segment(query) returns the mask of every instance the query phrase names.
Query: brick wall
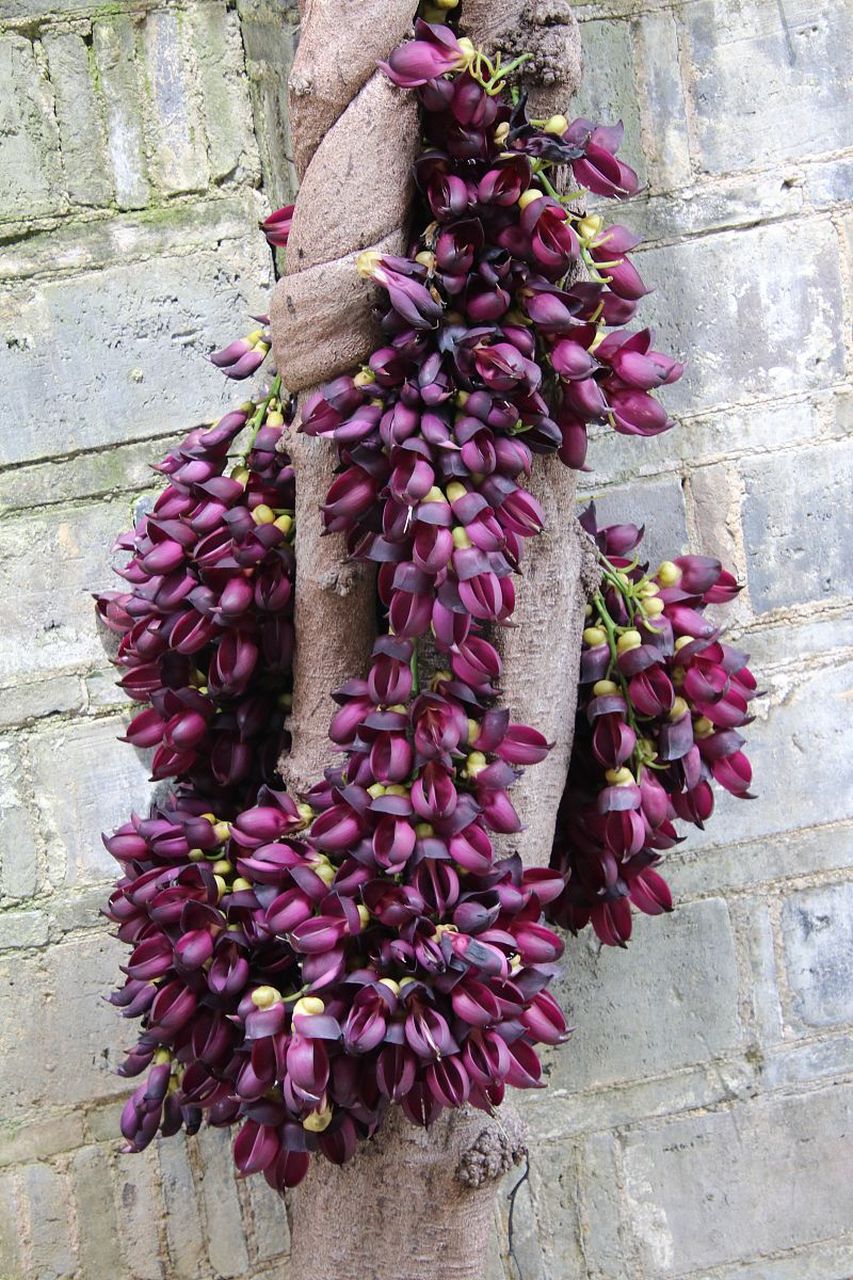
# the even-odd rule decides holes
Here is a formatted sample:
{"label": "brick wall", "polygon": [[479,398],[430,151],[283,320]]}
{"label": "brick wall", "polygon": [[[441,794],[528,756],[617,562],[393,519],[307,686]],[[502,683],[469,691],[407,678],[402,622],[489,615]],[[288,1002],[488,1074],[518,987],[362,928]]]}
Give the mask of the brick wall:
{"label": "brick wall", "polygon": [[[676,5],[612,0],[580,7],[588,69],[578,108],[626,122],[626,152],[649,186],[623,217],[648,238],[640,269],[659,290],[644,304],[670,349],[689,355],[689,372],[668,397],[680,426],[656,441],[595,440],[589,488],[608,517],[647,520],[651,554],[694,548],[722,555],[748,584],[735,609],[737,632],[768,689],[750,733],[760,799],[750,804],[722,799],[715,820],[669,860],[679,910],[665,920],[640,920],[628,955],[571,942],[562,989],[578,1032],[549,1062],[550,1092],[521,1100],[536,1139],[530,1177],[516,1198],[513,1262],[498,1257],[506,1226],[497,1233],[487,1279],[618,1280],[848,1280],[853,1273],[851,1181],[845,1173],[853,1067],[853,894],[849,834],[853,781],[844,739],[852,681],[851,559],[840,542],[851,494],[850,349],[853,164],[845,83],[850,61],[851,10],[840,0],[810,9],[789,0],[697,0]],[[202,1280],[286,1276],[285,1218],[263,1183],[234,1184],[225,1136],[213,1133],[122,1158],[114,1138],[124,1087],[111,1073],[127,1036],[102,996],[114,980],[119,953],[95,914],[111,871],[96,834],[147,800],[146,765],[114,740],[124,713],[92,623],[90,591],[107,583],[108,544],[151,479],[145,463],[183,429],[229,403],[229,392],[200,356],[243,330],[246,313],[262,310],[273,272],[254,223],[291,190],[281,96],[293,43],[290,16],[270,0],[202,1],[178,5],[0,0],[0,763],[0,992],[0,1277],[4,1280]]]}

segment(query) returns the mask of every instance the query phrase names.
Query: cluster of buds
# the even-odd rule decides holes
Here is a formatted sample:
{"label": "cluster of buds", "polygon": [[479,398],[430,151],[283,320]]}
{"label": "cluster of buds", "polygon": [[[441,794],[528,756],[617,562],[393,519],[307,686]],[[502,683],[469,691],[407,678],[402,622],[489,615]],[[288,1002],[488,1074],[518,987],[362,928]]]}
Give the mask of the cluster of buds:
{"label": "cluster of buds", "polygon": [[[530,472],[533,454],[556,451],[572,467],[584,465],[588,425],[607,422],[624,434],[653,435],[672,424],[651,392],[681,376],[682,366],[652,348],[651,332],[605,332],[628,321],[646,288],[626,255],[636,242],[625,229],[573,212],[571,198],[559,196],[547,176],[554,166],[569,163],[591,191],[618,198],[636,191],[636,175],[615,157],[622,130],[593,128],[587,120],[530,122],[523,108],[477,79],[480,64],[450,30],[419,22],[415,40],[393,54],[384,69],[396,84],[419,87],[428,147],[416,161],[416,180],[424,198],[426,226],[405,258],[362,253],[358,268],[382,288],[389,304],[383,320],[385,342],[356,375],[337,378],[307,400],[301,429],[337,443],[342,465],[322,507],[326,530],[346,533],[350,555],[380,564],[380,591],[397,635],[414,637],[469,617],[483,623],[506,622],[514,607],[513,580],[524,539],[542,530],[542,511],[520,482]],[[579,281],[583,261],[592,278]]]}
{"label": "cluster of buds", "polygon": [[569,775],[558,822],[551,864],[565,875],[565,890],[548,909],[549,917],[575,932],[590,922],[603,943],[624,945],[631,933],[631,905],[650,915],[671,909],[670,892],[656,868],[662,853],[678,843],[677,821],[702,826],[714,809],[714,781],[736,797],[749,798],[751,771],[739,730],[750,721],[749,705],[757,690],[746,654],[722,642],[720,629],[705,612],[707,605],[727,605],[740,590],[732,576],[713,558],[689,555],[662,562],[651,576],[634,553],[644,532],[632,524],[598,529],[592,505],[581,522],[596,544],[602,576],[601,589],[589,607],[581,660],[579,705]]}
{"label": "cluster of buds", "polygon": [[[125,740],[140,748],[155,748],[151,776],[156,780],[174,777],[190,783],[200,792],[238,799],[272,778],[276,760],[285,745],[283,723],[290,700],[292,651],[293,525],[293,473],[287,455],[277,450],[285,423],[276,381],[269,395],[226,415],[211,428],[197,428],[156,468],[169,483],[133,530],[118,537],[117,548],[131,552],[130,562],[118,570],[129,589],[105,592],[96,602],[105,625],[120,638],[115,663],[123,673],[120,685],[132,699],[150,706],[132,719]],[[245,430],[250,438],[246,455],[235,461],[228,457],[236,438]]]}
{"label": "cluster of buds", "polygon": [[126,1105],[122,1125],[130,1150],[141,1150],[157,1133],[197,1127],[203,1114],[215,1125],[240,1123],[233,1154],[241,1174],[260,1172],[279,1190],[299,1182],[314,1150],[340,1163],[376,1128],[390,1102],[399,1103],[412,1123],[430,1124],[443,1109],[468,1103],[490,1111],[508,1087],[531,1088],[541,1083],[536,1044],[557,1044],[568,1035],[563,1015],[546,989],[563,948],[559,937],[541,923],[542,909],[562,890],[562,876],[547,868],[523,869],[518,857],[496,858],[490,833],[518,831],[520,824],[507,792],[521,765],[536,763],[549,749],[541,735],[485,704],[483,693],[447,672],[437,674],[426,692],[416,690],[412,642],[388,635],[377,642],[367,680],[350,682],[336,695],[340,706],[329,733],[346,755],[298,805],[286,794],[262,787],[256,804],[230,822],[218,820],[197,797],[182,796],[144,820],[135,818],[104,842],[124,871],[106,911],[131,950],[125,986],[112,997],[127,1017],[142,1017],[143,1032],[123,1068],[126,1075],[150,1074]]}
{"label": "cluster of buds", "polygon": [[[241,381],[255,374],[263,363],[271,348],[271,336],[268,329],[269,321],[268,316],[255,317],[263,327],[254,330],[242,338],[234,340],[226,347],[209,355],[208,360],[226,377],[232,380]],[[264,223],[260,224],[268,241],[272,245],[286,242],[290,224],[286,210],[279,210]]]}

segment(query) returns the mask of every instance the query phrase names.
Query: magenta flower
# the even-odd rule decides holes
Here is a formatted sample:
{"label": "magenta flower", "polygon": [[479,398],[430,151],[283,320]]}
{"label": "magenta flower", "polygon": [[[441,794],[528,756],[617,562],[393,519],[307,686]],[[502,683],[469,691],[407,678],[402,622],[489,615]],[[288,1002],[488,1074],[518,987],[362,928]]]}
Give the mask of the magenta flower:
{"label": "magenta flower", "polygon": [[411,88],[422,85],[435,78],[463,67],[468,59],[468,53],[448,27],[430,24],[420,19],[415,20],[415,39],[401,45],[392,52],[387,61],[378,64],[391,81],[402,88]]}
{"label": "magenta flower", "polygon": [[295,205],[291,204],[276,210],[263,221],[258,224],[268,243],[272,247],[285,247],[289,237]]}

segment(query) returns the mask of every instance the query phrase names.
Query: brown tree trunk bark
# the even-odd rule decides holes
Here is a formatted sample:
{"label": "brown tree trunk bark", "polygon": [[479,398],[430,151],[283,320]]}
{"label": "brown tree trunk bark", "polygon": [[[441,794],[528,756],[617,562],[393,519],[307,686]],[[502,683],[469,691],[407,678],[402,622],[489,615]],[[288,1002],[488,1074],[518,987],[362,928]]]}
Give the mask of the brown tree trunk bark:
{"label": "brown tree trunk bark", "polygon": [[[287,252],[287,273],[273,294],[272,327],[276,362],[288,388],[304,397],[309,389],[364,360],[376,343],[370,288],[354,271],[354,257],[367,246],[398,253],[404,247],[411,163],[420,140],[414,98],[389,86],[374,68],[409,30],[416,0],[301,0],[302,32],[291,78],[291,119],[296,160],[302,183]],[[304,1183],[290,1197],[293,1280],[478,1280],[494,1218],[494,1181],[519,1159],[524,1145],[513,1112],[506,1107],[493,1119],[469,1108],[445,1114],[428,1133],[409,1125],[394,1107],[381,1131],[342,1169],[317,1159]],[[536,725],[556,744],[549,761],[531,769],[514,794],[529,826],[515,844],[528,864],[546,863],[571,742],[582,611],[580,580],[583,553],[574,527],[574,479],[556,463],[538,461],[533,487],[546,512],[547,531],[530,545],[512,629],[504,637],[505,699],[515,719]],[[374,629],[374,593],[371,573],[344,565],[341,539],[320,537],[319,508],[335,467],[333,446],[298,435],[292,442],[297,494],[293,752],[282,764],[289,786],[301,790],[320,778],[329,758],[330,691],[342,680],[365,670]],[[461,26],[481,47],[533,52],[527,83],[540,113],[565,109],[580,78],[578,35],[568,0],[463,0]]]}

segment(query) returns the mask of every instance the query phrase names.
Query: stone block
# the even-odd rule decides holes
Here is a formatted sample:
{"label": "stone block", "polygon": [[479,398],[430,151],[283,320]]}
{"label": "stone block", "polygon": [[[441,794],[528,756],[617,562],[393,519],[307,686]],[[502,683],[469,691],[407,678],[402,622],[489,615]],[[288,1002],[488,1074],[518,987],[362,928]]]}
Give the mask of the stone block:
{"label": "stone block", "polygon": [[288,1222],[281,1197],[270,1187],[263,1178],[250,1178],[246,1181],[255,1248],[259,1260],[263,1262],[288,1252],[290,1248],[290,1236]]}
{"label": "stone block", "polygon": [[590,497],[594,498],[599,525],[630,522],[646,526],[641,548],[642,558],[649,561],[652,568],[663,558],[669,558],[688,549],[688,536],[683,488],[679,477],[667,477],[662,479],[640,482],[599,491],[593,489],[581,500],[585,506]]}
{"label": "stone block", "polygon": [[54,1113],[47,1119],[29,1119],[13,1127],[4,1126],[0,1140],[0,1167],[46,1160],[53,1156],[73,1149],[82,1145],[84,1141],[82,1116],[79,1109],[74,1112]]}
{"label": "stone block", "polygon": [[113,1196],[112,1162],[104,1148],[97,1146],[86,1146],[75,1152],[70,1164],[70,1173],[79,1231],[79,1246],[82,1274],[93,1279],[116,1280],[127,1274],[122,1264],[119,1229]]}
{"label": "stone block", "polygon": [[269,211],[294,200],[298,185],[294,167],[288,158],[292,153],[289,124],[286,107],[288,79],[298,36],[296,5],[289,3],[284,10],[272,0],[238,0],[237,8],[245,57],[245,74],[248,79],[254,126]]}
{"label": "stone block", "polygon": [[817,404],[804,400],[770,404],[746,405],[710,414],[677,416],[674,428],[658,436],[644,439],[623,436],[609,429],[593,431],[589,451],[591,471],[587,484],[635,482],[639,479],[688,467],[692,468],[724,458],[762,453],[795,444],[811,442],[820,430]]}
{"label": "stone block", "polygon": [[769,4],[757,3],[746,7],[734,0],[700,0],[684,7],[683,16],[694,71],[693,110],[703,169],[717,173],[806,158],[842,148],[849,144],[849,121],[846,106],[849,61],[847,53],[853,33],[853,14],[844,0],[834,0],[818,10],[800,3],[788,8],[783,21]]}
{"label": "stone block", "polygon": [[[187,256],[154,258],[142,269],[136,264],[110,266],[100,272],[9,291],[0,302],[0,377],[4,386],[6,412],[20,425],[0,442],[0,463],[39,459],[55,454],[58,439],[66,452],[137,439],[155,433],[172,434],[218,415],[243,398],[202,356],[253,326],[249,316],[265,310],[272,262],[258,235],[244,246],[227,242]],[[39,386],[43,402],[50,405],[50,423],[32,412],[32,386]]]}
{"label": "stone block", "polygon": [[643,116],[643,137],[648,185],[651,191],[670,191],[689,183],[691,176],[687,115],[681,73],[676,23],[672,12],[663,10],[641,15],[637,23],[637,60]]}
{"label": "stone block", "polygon": [[62,163],[51,89],[45,70],[30,40],[7,33],[0,40],[0,220],[20,217],[24,209],[30,217],[54,213],[62,207]]}
{"label": "stone block", "polygon": [[143,28],[147,83],[150,90],[150,108],[145,115],[151,159],[150,172],[152,179],[164,194],[173,195],[205,190],[208,174],[200,114],[192,90],[194,75],[184,16],[179,11],[167,9],[148,13]]}
{"label": "stone block", "polygon": [[796,215],[805,207],[804,187],[800,170],[788,171],[782,181],[777,170],[766,174],[728,175],[711,180],[704,178],[664,194],[641,195],[632,199],[618,218],[614,210],[606,215],[610,220],[624,222],[644,241],[681,240],[709,231],[748,225]]}
{"label": "stone block", "polygon": [[22,900],[32,895],[36,889],[38,874],[38,851],[36,843],[36,828],[27,807],[27,801],[22,782],[22,764],[17,743],[12,738],[0,739],[0,828],[2,835],[0,846],[0,895],[2,899]]}
{"label": "stone block", "polygon": [[783,1019],[778,979],[774,928],[765,895],[739,897],[729,904],[735,930],[740,942],[740,953],[743,976],[743,1004],[748,1010],[746,1015],[754,1034],[763,1051],[781,1041],[783,1030]]}
{"label": "stone block", "polygon": [[827,1039],[788,1042],[774,1047],[764,1055],[761,1074],[762,1083],[769,1089],[780,1089],[812,1084],[818,1081],[829,1081],[848,1075],[853,1057],[853,1035],[847,1034],[834,1035]]}
{"label": "stone block", "polygon": [[104,902],[105,890],[103,883],[98,883],[74,892],[52,896],[46,908],[50,920],[49,935],[51,943],[59,941],[68,933],[87,930],[92,931],[103,929],[104,922],[100,912]]}
{"label": "stone block", "polygon": [[142,88],[139,76],[141,61],[137,47],[137,25],[129,15],[119,13],[97,19],[93,25],[93,47],[106,118],[108,156],[111,164],[116,203],[120,209],[135,209],[148,204],[150,189],[146,168],[143,132]]}
{"label": "stone block", "polygon": [[[742,585],[746,580],[746,567],[741,528],[740,478],[734,464],[718,464],[699,468],[691,472],[687,484],[691,546],[703,554],[717,557]],[[717,618],[728,628],[750,618],[749,602],[745,594],[741,594],[726,606],[715,611]]]}
{"label": "stone block", "polygon": [[829,426],[830,434],[834,436],[846,436],[853,435],[853,388],[840,388],[833,397]]}
{"label": "stone block", "polygon": [[[629,955],[616,948],[602,948],[587,932],[576,939],[569,938],[556,993],[576,1030],[568,1045],[547,1053],[550,1088],[557,1094],[664,1075],[737,1049],[743,1039],[738,1010],[738,978],[734,939],[727,905],[717,898],[680,906],[672,915],[653,919],[636,915]],[[711,965],[696,964],[696,956],[714,957]]]}
{"label": "stone block", "polygon": [[744,462],[741,467],[744,481],[743,521],[750,595],[755,612],[831,598],[848,598],[853,592],[853,567],[842,536],[843,524],[853,490],[853,442],[841,442],[820,448],[807,449]]}
{"label": "stone block", "polygon": [[[226,241],[256,240],[261,197],[254,191],[243,190],[232,195],[217,195],[143,209],[136,209],[84,221],[68,220],[46,230],[34,229],[22,239],[8,242],[0,259],[0,280],[25,281],[39,276],[52,280],[134,263],[147,265],[153,259],[190,255],[193,249],[207,250]],[[8,490],[8,473],[0,475],[0,505],[12,508],[23,504]],[[40,503],[53,500],[52,485],[46,482],[37,499]],[[75,448],[72,462],[86,466],[91,462]],[[242,249],[232,244],[221,248],[226,255],[238,257]],[[158,434],[158,425],[152,422],[148,437]],[[259,261],[267,258],[261,246]],[[54,476],[61,490],[61,474]],[[33,483],[25,474],[24,484]]]}
{"label": "stone block", "polygon": [[715,1112],[636,1129],[623,1138],[626,1207],[644,1276],[662,1277],[707,1274],[711,1269],[843,1235],[853,1215],[853,1181],[848,1177],[849,1150],[840,1136],[850,1130],[853,1089],[840,1086],[793,1098],[757,1100]]}
{"label": "stone block", "polygon": [[[585,1280],[585,1259],[581,1242],[580,1199],[579,1186],[582,1174],[577,1147],[568,1142],[532,1146],[530,1157],[529,1197],[533,1222],[545,1280]],[[523,1265],[522,1272],[526,1278],[529,1270]]]}
{"label": "stone block", "polygon": [[0,914],[0,950],[37,948],[46,944],[48,937],[48,917],[41,911],[10,911]]}
{"label": "stone block", "polygon": [[[121,1217],[121,1241],[127,1268],[136,1280],[164,1280],[164,1260],[160,1245],[160,1232],[164,1210],[162,1189],[156,1169],[156,1152],[150,1149],[141,1154],[116,1156],[115,1175],[119,1210]],[[170,1271],[165,1280],[173,1280]]]}
{"label": "stone block", "polygon": [[[38,19],[56,9],[56,0],[0,0],[0,21],[20,22],[31,25]],[[91,8],[91,0],[62,0],[63,13],[76,14],[83,10]]]}
{"label": "stone block", "polygon": [[128,1085],[113,1073],[125,1055],[122,1048],[131,1040],[127,1027],[104,998],[121,977],[117,966],[127,951],[102,929],[97,936],[59,944],[34,957],[0,955],[0,981],[6,994],[0,1017],[0,1095],[3,1099],[4,1120],[15,1122],[42,1107],[72,1106],[126,1092]]}
{"label": "stone block", "polygon": [[212,177],[217,182],[256,184],[260,178],[260,165],[252,123],[252,112],[243,60],[244,56],[238,17],[222,4],[202,4],[190,11],[192,37],[204,107],[204,122]]}
{"label": "stone block", "polygon": [[[200,1173],[199,1190],[205,1217],[208,1257],[217,1277],[242,1277],[248,1268],[249,1262],[235,1177],[235,1167],[231,1152],[232,1134],[227,1130],[204,1127],[197,1137]],[[282,1215],[284,1206],[279,1202]]]}
{"label": "stone block", "polygon": [[0,729],[13,728],[44,718],[81,710],[83,697],[80,679],[72,675],[60,675],[12,685],[0,689]]}
{"label": "stone block", "polygon": [[818,209],[831,207],[837,204],[853,201],[853,156],[848,155],[831,159],[822,163],[810,165],[806,171],[805,188],[809,204]]}
{"label": "stone block", "polygon": [[666,876],[678,900],[688,896],[723,890],[740,890],[751,887],[853,866],[853,827],[833,824],[777,836],[770,840],[761,838],[743,843],[726,843],[719,847],[694,849],[692,833],[681,850],[667,855]]}
{"label": "stone block", "polygon": [[168,1273],[170,1280],[195,1280],[206,1265],[204,1234],[185,1142],[178,1137],[159,1144],[158,1153],[165,1206],[165,1222],[169,1267]]}
{"label": "stone block", "polygon": [[782,933],[788,979],[793,995],[793,1013],[798,1022],[808,1027],[821,1027],[853,1022],[853,882],[825,885],[793,893],[785,900],[782,913]]}
{"label": "stone block", "polygon": [[838,381],[844,367],[839,318],[841,311],[841,292],[836,235],[830,221],[814,221],[805,240],[797,223],[762,226],[737,232],[722,232],[668,247],[646,250],[636,255],[637,265],[647,285],[657,291],[642,301],[641,322],[654,328],[660,349],[689,359],[683,379],[668,389],[664,402],[672,412],[705,412],[716,406],[827,387]]}
{"label": "stone block", "polygon": [[577,1190],[584,1256],[588,1275],[599,1280],[629,1280],[629,1263],[620,1231],[620,1207],[621,1173],[618,1161],[618,1146],[613,1134],[603,1133],[588,1137],[582,1147]]}
{"label": "stone block", "polygon": [[80,35],[69,32],[48,32],[44,40],[55,99],[55,109],[59,127],[66,189],[72,205],[101,206],[108,204],[113,197],[113,188],[107,167],[105,128],[95,91],[93,54]]}
{"label": "stone block", "polygon": [[126,722],[113,719],[74,723],[38,739],[32,748],[45,829],[51,844],[51,861],[69,885],[114,878],[118,867],[101,843],[100,832],[108,832],[129,819],[131,812],[146,812],[151,798],[148,767],[149,755],[115,740]]}
{"label": "stone block", "polygon": [[13,1173],[0,1175],[0,1274],[10,1280],[16,1280],[20,1273],[20,1216]]}
{"label": "stone block", "polygon": [[776,618],[766,615],[752,624],[747,631],[739,635],[738,643],[747,648],[756,671],[769,672],[774,669],[795,666],[813,661],[819,655],[824,658],[831,653],[853,648],[853,614],[848,607],[847,611],[808,612],[800,611],[794,618],[788,613]]}
{"label": "stone block", "polygon": [[70,1231],[67,1178],[46,1164],[26,1165],[21,1172],[21,1183],[26,1205],[25,1211],[30,1227],[29,1253],[31,1265],[30,1275],[41,1280],[65,1280],[77,1274],[77,1264]]}
{"label": "stone block", "polygon": [[[822,668],[779,671],[772,679],[760,672],[768,696],[753,703],[756,719],[746,728],[746,751],[753,765],[753,791],[759,797],[753,801],[734,798],[717,788],[715,811],[703,831],[690,827],[685,851],[698,853],[705,848],[740,844],[853,816],[853,765],[846,742],[847,724],[838,714],[844,693],[851,687],[853,664],[840,658],[838,664]],[[846,832],[838,833],[839,842],[845,840]],[[843,856],[841,843],[836,856]]]}
{"label": "stone block", "polygon": [[0,586],[6,598],[16,602],[0,636],[0,678],[5,683],[30,675],[83,664],[104,663],[104,650],[95,616],[92,592],[121,585],[110,570],[116,558],[110,553],[113,540],[130,522],[126,502],[48,511],[0,523]]}

